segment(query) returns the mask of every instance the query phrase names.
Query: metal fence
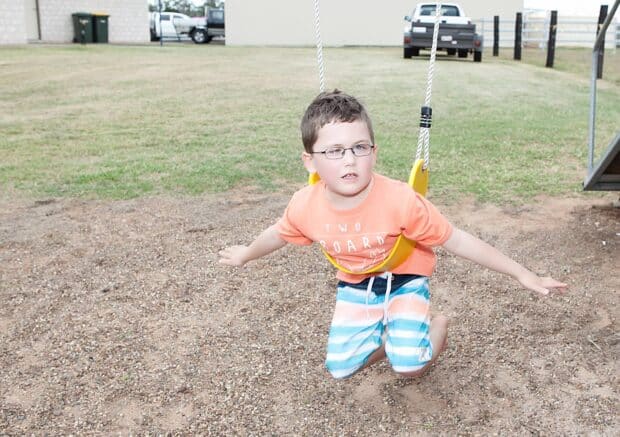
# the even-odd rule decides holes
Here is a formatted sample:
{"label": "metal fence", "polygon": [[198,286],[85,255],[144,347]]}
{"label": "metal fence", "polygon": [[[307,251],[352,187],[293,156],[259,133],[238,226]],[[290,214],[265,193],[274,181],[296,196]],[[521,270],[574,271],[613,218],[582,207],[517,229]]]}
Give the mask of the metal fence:
{"label": "metal fence", "polygon": [[[597,17],[587,18],[563,18],[559,15],[556,31],[556,46],[573,47],[592,47],[596,38],[596,34],[598,27]],[[533,17],[526,12],[523,16],[522,35],[522,46],[546,49],[549,35],[550,13],[545,18]],[[499,19],[499,47],[514,47],[515,37],[515,25],[516,17],[509,19]],[[493,40],[494,22],[493,18],[484,18],[471,20],[476,26],[477,32],[483,35],[486,48],[493,46]],[[607,31],[605,42],[605,47],[613,49],[620,48],[620,24],[616,21],[610,25]]]}

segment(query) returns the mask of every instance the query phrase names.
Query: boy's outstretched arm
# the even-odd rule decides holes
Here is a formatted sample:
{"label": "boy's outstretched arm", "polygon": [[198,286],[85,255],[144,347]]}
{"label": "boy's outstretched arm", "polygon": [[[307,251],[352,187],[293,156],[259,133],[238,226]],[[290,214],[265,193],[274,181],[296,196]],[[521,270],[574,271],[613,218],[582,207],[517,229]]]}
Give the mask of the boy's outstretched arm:
{"label": "boy's outstretched arm", "polygon": [[464,231],[454,227],[451,237],[442,245],[449,253],[468,259],[488,268],[511,276],[519,282],[526,288],[544,295],[548,294],[550,290],[554,289],[560,292],[565,292],[567,288],[567,284],[559,282],[550,277],[540,277],[533,273],[492,246]]}
{"label": "boy's outstretched arm", "polygon": [[266,229],[248,246],[243,245],[227,247],[219,252],[220,258],[219,263],[234,266],[243,266],[248,262],[266,255],[285,246],[287,242],[281,238],[274,224]]}

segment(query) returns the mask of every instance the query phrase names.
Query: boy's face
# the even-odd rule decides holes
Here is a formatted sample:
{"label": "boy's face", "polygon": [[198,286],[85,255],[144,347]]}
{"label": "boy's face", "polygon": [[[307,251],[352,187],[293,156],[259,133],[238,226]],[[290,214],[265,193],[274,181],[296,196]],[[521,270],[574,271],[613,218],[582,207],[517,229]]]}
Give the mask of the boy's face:
{"label": "boy's face", "polygon": [[[329,191],[338,198],[350,198],[362,193],[369,185],[372,178],[372,171],[376,162],[376,156],[377,150],[371,140],[369,131],[365,122],[359,120],[351,122],[334,122],[324,125],[318,132],[317,140],[313,146],[313,155],[305,152],[301,155],[306,169],[310,172],[316,172],[325,183]],[[328,159],[335,154],[319,153],[338,148],[346,149],[343,156],[338,159]],[[356,156],[352,149],[355,145],[358,155],[363,154],[368,145],[373,147],[366,156]]]}

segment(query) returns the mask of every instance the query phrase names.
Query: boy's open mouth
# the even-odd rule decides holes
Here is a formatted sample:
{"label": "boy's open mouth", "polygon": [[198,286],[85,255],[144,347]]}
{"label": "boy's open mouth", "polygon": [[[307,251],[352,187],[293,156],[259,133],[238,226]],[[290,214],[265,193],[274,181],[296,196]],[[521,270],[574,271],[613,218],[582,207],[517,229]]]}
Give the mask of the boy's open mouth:
{"label": "boy's open mouth", "polygon": [[353,179],[357,177],[357,174],[355,173],[348,173],[343,176],[342,175],[342,179],[348,180]]}

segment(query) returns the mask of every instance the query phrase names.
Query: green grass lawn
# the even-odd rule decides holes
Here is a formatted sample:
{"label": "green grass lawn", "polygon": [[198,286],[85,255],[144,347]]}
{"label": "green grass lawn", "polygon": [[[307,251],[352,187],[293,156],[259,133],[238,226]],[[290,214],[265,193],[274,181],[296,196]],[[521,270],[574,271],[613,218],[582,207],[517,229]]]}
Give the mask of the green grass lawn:
{"label": "green grass lawn", "polygon": [[[298,124],[305,107],[318,92],[314,49],[205,46],[168,44],[136,47],[104,45],[0,47],[0,190],[10,196],[106,198],[120,199],[159,194],[197,194],[250,186],[266,191],[302,186],[306,177],[299,158],[302,149]],[[556,69],[491,56],[488,51],[480,64],[441,56],[437,63],[433,92],[433,127],[431,133],[431,191],[434,196],[455,197],[470,194],[483,201],[502,202],[521,201],[538,194],[556,195],[580,191],[586,165],[589,100],[589,66],[582,58],[588,51],[566,53],[560,49],[556,54]],[[327,86],[339,88],[364,100],[372,116],[380,149],[378,171],[405,180],[415,152],[420,108],[424,96],[428,56],[410,60],[402,60],[402,48],[329,48],[325,50]],[[620,126],[620,54],[608,50],[605,67],[611,73],[598,83],[597,152],[601,152]]]}
{"label": "green grass lawn", "polygon": [[[570,48],[558,47],[556,51],[553,64],[553,69],[576,74],[590,80],[591,74],[592,50],[583,48]],[[501,48],[499,54],[499,58],[515,62],[520,62],[546,68],[547,49],[531,48],[524,48],[522,51],[522,59],[519,61],[513,61],[514,52],[514,48]],[[607,48],[604,55],[603,72],[603,79],[616,85],[620,85],[620,54],[617,49]],[[490,48],[488,52],[484,54],[488,57],[491,56],[492,51]]]}

